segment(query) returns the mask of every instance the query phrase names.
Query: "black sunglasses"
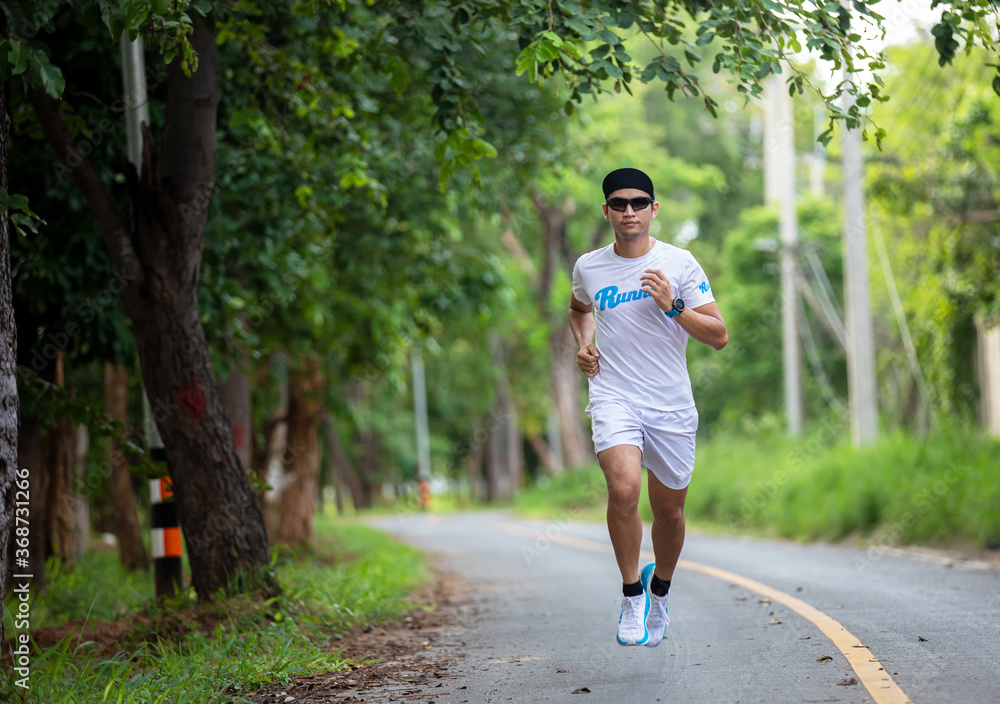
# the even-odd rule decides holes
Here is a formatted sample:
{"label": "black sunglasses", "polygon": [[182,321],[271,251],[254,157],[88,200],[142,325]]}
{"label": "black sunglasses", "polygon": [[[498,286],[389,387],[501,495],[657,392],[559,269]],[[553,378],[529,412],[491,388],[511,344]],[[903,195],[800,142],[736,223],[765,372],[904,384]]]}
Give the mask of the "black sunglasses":
{"label": "black sunglasses", "polygon": [[618,212],[624,212],[630,204],[634,211],[644,210],[656,201],[653,197],[643,196],[645,197],[627,198],[616,197],[611,198],[606,201],[609,208]]}

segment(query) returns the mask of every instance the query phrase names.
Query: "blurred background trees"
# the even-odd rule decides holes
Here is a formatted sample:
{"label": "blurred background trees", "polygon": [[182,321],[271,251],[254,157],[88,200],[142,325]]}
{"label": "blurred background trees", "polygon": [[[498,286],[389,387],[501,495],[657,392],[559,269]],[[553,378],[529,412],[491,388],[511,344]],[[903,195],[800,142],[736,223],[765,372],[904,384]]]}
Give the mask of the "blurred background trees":
{"label": "blurred background trees", "polygon": [[[125,564],[146,568],[147,466],[130,448],[142,444],[142,383],[168,339],[157,315],[176,314],[204,333],[204,351],[179,352],[169,376],[183,382],[186,363],[201,360],[203,402],[187,406],[163,385],[149,392],[155,417],[177,437],[196,432],[191,414],[207,408],[215,429],[183,451],[167,441],[167,466],[181,485],[197,486],[199,496],[183,495],[193,533],[207,532],[224,496],[236,486],[254,501],[228,517],[240,530],[260,527],[240,559],[260,566],[273,542],[308,549],[316,510],[420,505],[412,370],[419,356],[426,372],[433,493],[461,503],[507,501],[518,489],[593,460],[586,415],[586,388],[565,323],[571,270],[576,257],[614,238],[600,214],[600,182],[607,170],[631,163],[650,172],[662,207],[652,235],[692,250],[710,276],[733,341],[721,354],[693,344],[688,355],[705,440],[781,427],[782,382],[776,210],[763,206],[761,109],[742,78],[706,73],[699,88],[713,97],[714,118],[703,100],[671,100],[662,82],[615,81],[625,46],[637,65],[682,66],[690,47],[593,38],[609,94],[590,102],[579,82],[535,84],[516,74],[522,50],[532,49],[545,74],[544,21],[518,4],[473,23],[467,8],[433,3],[286,3],[213,8],[200,1],[145,11],[106,3],[40,3],[30,62],[9,72],[8,189],[28,199],[7,204],[18,217],[10,248],[20,381],[19,466],[32,468],[33,563],[74,561],[93,532],[115,534]],[[888,136],[865,147],[882,425],[920,435],[946,421],[974,427],[982,422],[981,340],[997,327],[1000,254],[996,129],[1000,114],[986,51],[956,56],[952,67],[938,67],[940,52],[928,36],[890,51],[886,104],[875,100],[870,114]],[[182,276],[149,259],[138,287],[108,240],[144,253],[142,236],[112,228],[95,211],[95,192],[122,223],[131,223],[161,193],[160,172],[137,173],[126,165],[120,52],[113,40],[126,28],[146,28],[151,120],[147,158],[162,165],[182,144],[169,102],[190,80],[170,52],[184,58],[187,16],[204,31],[201,72],[217,52],[217,123],[204,136],[217,144],[198,188],[172,201],[191,242]],[[795,99],[802,331],[807,420],[845,437],[846,363],[835,319],[843,314],[839,146],[815,151],[828,106],[806,92]],[[191,295],[187,309],[147,295],[158,276]],[[231,568],[202,567],[201,590],[222,587]],[[79,175],[86,169],[92,191],[80,190]],[[53,124],[72,138],[60,147]]]}

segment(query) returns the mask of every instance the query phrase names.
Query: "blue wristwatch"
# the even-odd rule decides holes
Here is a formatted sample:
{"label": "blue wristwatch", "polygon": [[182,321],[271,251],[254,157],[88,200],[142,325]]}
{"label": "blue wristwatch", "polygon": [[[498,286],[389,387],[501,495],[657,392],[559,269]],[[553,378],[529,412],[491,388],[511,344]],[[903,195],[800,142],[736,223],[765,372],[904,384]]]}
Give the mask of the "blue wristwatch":
{"label": "blue wristwatch", "polygon": [[675,298],[673,302],[673,306],[671,311],[665,312],[665,314],[668,318],[672,318],[680,314],[685,308],[684,301],[680,298]]}

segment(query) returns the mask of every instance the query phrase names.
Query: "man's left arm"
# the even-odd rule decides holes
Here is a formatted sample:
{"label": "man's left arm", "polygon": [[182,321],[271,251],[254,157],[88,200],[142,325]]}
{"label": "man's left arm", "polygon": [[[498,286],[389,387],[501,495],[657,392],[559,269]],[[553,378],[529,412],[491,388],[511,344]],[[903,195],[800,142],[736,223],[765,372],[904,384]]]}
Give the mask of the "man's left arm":
{"label": "man's left arm", "polygon": [[[725,322],[716,302],[712,301],[694,308],[686,308],[671,318],[693,338],[720,351],[728,342],[728,333]],[[643,290],[651,295],[658,306],[665,313],[673,311],[673,302],[676,295],[668,278],[659,269],[647,269],[641,278]]]}
{"label": "man's left arm", "polygon": [[728,342],[728,331],[722,315],[716,302],[711,302],[696,308],[685,308],[684,311],[674,316],[673,320],[679,324],[691,337],[717,350],[723,349]]}

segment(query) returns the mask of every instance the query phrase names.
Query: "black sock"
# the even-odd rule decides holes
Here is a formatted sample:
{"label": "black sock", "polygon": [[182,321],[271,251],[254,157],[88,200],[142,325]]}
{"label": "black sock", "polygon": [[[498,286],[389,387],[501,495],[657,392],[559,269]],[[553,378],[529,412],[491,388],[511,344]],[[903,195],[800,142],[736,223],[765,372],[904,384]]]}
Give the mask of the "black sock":
{"label": "black sock", "polygon": [[661,580],[654,574],[651,579],[650,585],[650,589],[653,594],[661,597],[666,596],[669,591],[671,580]]}
{"label": "black sock", "polygon": [[627,597],[638,596],[644,593],[641,581],[637,581],[632,584],[623,584],[623,595]]}

